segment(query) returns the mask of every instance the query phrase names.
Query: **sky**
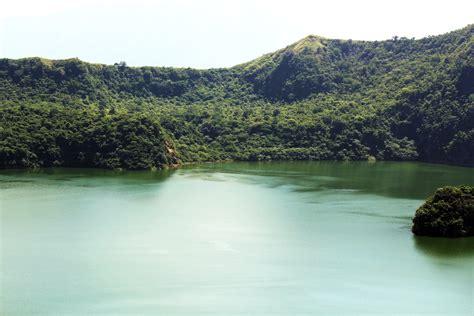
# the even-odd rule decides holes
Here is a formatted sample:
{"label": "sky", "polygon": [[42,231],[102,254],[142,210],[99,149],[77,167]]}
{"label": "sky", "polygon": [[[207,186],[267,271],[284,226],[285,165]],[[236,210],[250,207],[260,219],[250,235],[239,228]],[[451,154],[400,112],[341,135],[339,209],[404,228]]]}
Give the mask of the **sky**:
{"label": "sky", "polygon": [[474,22],[474,1],[467,0],[316,0],[165,0],[0,0],[0,58],[17,58],[37,56],[53,59],[78,57],[84,61],[109,64],[124,61],[131,66],[167,66],[205,68],[228,67],[248,61],[267,53],[284,47],[310,34],[333,38],[360,40],[384,40],[394,36],[416,38],[440,34],[461,28]]}

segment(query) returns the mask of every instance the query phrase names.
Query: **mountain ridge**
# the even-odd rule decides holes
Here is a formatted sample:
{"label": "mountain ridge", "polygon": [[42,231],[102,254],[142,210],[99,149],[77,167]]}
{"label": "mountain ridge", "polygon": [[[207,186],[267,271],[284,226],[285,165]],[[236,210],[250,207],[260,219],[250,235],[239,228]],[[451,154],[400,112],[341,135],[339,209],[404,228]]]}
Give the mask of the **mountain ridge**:
{"label": "mountain ridge", "polygon": [[[318,159],[358,160],[373,157],[383,160],[416,160],[467,165],[474,165],[474,57],[474,24],[462,29],[440,35],[418,39],[395,38],[383,41],[334,40],[310,35],[277,51],[266,54],[251,61],[228,68],[199,69],[166,67],[129,67],[123,63],[112,65],[86,63],[78,59],[54,60],[31,58],[16,60],[0,58],[0,88],[1,140],[0,161],[3,168],[41,166],[87,166],[141,169],[176,163],[177,158],[184,162],[225,160]],[[69,126],[76,132],[71,134],[65,127],[52,130],[47,147],[41,144],[46,132],[31,133],[32,127],[40,129],[49,122],[52,110],[59,125]],[[110,119],[132,124],[127,130],[136,136],[121,133],[118,127],[106,127]],[[147,147],[146,154],[123,160],[124,153],[137,152],[136,141]],[[165,148],[164,141],[176,145],[177,157],[156,154]],[[101,128],[86,137],[87,123]],[[100,132],[114,140],[102,139]],[[94,140],[94,144],[87,144],[87,137]]]}
{"label": "mountain ridge", "polygon": [[[271,54],[281,51],[293,46],[297,46],[307,41],[311,41],[315,39],[323,40],[358,43],[380,43],[393,41],[394,39],[407,40],[421,41],[433,38],[448,36],[456,33],[460,33],[465,31],[472,32],[472,28],[474,28],[474,23],[473,23],[465,26],[465,27],[436,35],[430,35],[419,38],[411,38],[394,36],[390,39],[378,40],[360,40],[335,38],[331,38],[314,34],[309,34],[302,38],[284,47],[268,53],[266,53],[249,61],[244,62],[228,67],[197,68],[190,66],[168,66],[152,65],[130,66],[126,66],[132,68],[166,68],[187,69],[200,70],[205,71],[205,70],[228,69],[249,63],[256,59]],[[98,62],[90,62],[77,57],[71,57],[54,59],[42,56],[27,56],[29,57],[13,58],[0,58],[9,60],[18,61],[32,59],[39,59],[48,62],[75,60],[94,65],[109,66],[114,66],[110,64]]]}

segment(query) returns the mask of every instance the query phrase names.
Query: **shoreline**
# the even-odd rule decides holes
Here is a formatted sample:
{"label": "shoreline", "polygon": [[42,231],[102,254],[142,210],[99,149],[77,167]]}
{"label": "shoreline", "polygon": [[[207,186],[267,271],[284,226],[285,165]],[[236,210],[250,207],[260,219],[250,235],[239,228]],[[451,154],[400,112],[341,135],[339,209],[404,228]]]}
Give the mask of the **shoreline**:
{"label": "shoreline", "polygon": [[369,164],[386,163],[417,163],[442,166],[456,167],[461,168],[474,169],[474,165],[467,165],[455,164],[440,162],[436,162],[416,160],[378,160],[374,161],[370,160],[298,160],[243,160],[225,159],[227,160],[206,161],[184,162],[176,164],[165,165],[161,167],[154,167],[142,169],[111,168],[107,168],[91,166],[53,166],[29,168],[0,168],[0,172],[5,171],[29,171],[51,169],[89,169],[122,172],[142,172],[146,171],[153,172],[168,170],[176,170],[185,167],[194,165],[207,164],[241,163],[270,163],[309,162],[330,162],[353,163],[360,163],[364,162]]}

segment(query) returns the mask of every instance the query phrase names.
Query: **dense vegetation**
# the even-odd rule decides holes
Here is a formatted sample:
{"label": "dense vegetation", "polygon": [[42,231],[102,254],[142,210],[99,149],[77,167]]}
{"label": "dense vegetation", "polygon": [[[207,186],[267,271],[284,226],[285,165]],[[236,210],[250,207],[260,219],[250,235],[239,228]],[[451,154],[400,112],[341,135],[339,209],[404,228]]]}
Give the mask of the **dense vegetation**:
{"label": "dense vegetation", "polygon": [[152,116],[137,112],[131,114],[127,111],[101,110],[93,106],[81,108],[66,108],[60,105],[39,103],[33,106],[12,105],[2,111],[3,126],[9,126],[3,130],[1,164],[7,167],[63,166],[88,166],[95,167],[141,169],[165,166],[178,163],[172,144],[160,125]]}
{"label": "dense vegetation", "polygon": [[374,42],[328,39],[310,36],[286,48],[232,68],[203,70],[153,67],[129,67],[123,62],[110,66],[86,63],[77,59],[57,60],[30,58],[17,60],[0,59],[0,168],[51,166],[91,166],[115,168],[151,168],[179,162],[227,160],[316,159],[359,160],[369,158],[396,160],[417,160],[468,165],[474,165],[474,25],[457,31],[418,40],[402,38]]}
{"label": "dense vegetation", "polygon": [[433,196],[428,199],[416,212],[413,222],[412,232],[417,235],[449,237],[453,237],[474,236],[474,187],[464,186],[458,187],[446,187],[438,189]]}

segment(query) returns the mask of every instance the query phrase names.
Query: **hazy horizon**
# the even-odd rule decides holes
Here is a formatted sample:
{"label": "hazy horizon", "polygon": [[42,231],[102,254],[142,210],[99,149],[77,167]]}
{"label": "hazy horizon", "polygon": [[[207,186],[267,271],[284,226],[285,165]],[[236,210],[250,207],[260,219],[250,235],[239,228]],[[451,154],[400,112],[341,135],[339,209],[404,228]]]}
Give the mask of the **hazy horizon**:
{"label": "hazy horizon", "polygon": [[37,1],[21,0],[4,4],[5,9],[0,14],[0,58],[41,57],[51,59],[78,58],[88,62],[106,64],[124,61],[131,66],[161,66],[202,68],[216,68],[229,67],[246,62],[291,44],[311,34],[331,38],[361,40],[386,40],[394,36],[416,38],[442,34],[462,28],[474,22],[473,16],[474,6],[471,1],[455,0],[449,2],[450,6],[446,6],[447,1],[420,1],[413,3],[402,1],[381,4],[370,0],[353,3],[343,0],[328,2],[299,0],[291,3],[284,1],[218,1],[208,0],[196,2],[183,0],[175,1],[88,0],[69,2],[54,0]]}

